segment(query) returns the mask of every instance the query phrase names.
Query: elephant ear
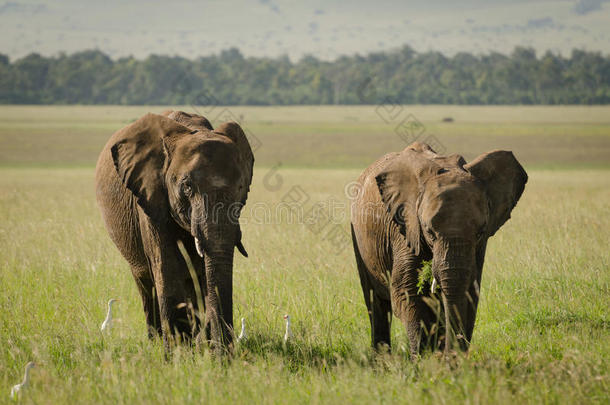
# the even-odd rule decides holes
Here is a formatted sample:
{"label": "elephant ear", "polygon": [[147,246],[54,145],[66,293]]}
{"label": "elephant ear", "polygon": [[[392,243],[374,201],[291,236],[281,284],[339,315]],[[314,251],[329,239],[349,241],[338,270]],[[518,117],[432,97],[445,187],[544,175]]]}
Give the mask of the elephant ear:
{"label": "elephant ear", "polygon": [[163,138],[190,134],[191,130],[168,118],[154,114],[147,114],[132,124],[122,129],[115,135],[116,141],[111,148],[111,152],[115,168],[119,177],[123,183],[134,195],[138,204],[152,220],[160,224],[168,219],[169,203],[164,178],[164,169],[167,153],[164,149]]}
{"label": "elephant ear", "polygon": [[490,217],[488,225],[488,232],[489,236],[493,236],[496,232],[510,217],[511,212],[517,203],[523,192],[528,179],[527,174],[523,168],[514,156],[512,152],[508,151],[497,150],[483,154],[464,166],[473,176],[481,180],[485,185],[490,207]]}
{"label": "elephant ear", "polygon": [[388,212],[406,239],[408,245],[417,256],[420,252],[421,242],[421,230],[417,212],[420,197],[423,190],[422,185],[425,180],[434,175],[440,167],[427,157],[432,154],[427,148],[414,148],[410,146],[388,162],[375,177],[381,198]]}

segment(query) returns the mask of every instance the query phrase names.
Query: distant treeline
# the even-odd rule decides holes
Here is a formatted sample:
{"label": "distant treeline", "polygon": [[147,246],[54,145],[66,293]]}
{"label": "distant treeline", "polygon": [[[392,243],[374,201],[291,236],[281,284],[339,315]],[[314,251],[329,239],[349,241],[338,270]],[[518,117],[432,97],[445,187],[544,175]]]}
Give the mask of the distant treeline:
{"label": "distant treeline", "polygon": [[508,56],[496,53],[478,56],[461,52],[450,58],[438,52],[419,53],[407,46],[396,51],[373,53],[363,56],[343,56],[331,62],[320,60],[313,56],[307,56],[295,63],[286,58],[245,57],[236,49],[232,48],[215,55],[190,60],[185,58],[153,55],[141,60],[130,57],[113,60],[102,52],[94,50],[48,58],[35,53],[11,62],[7,56],[0,54],[0,104],[116,104],[133,105],[144,104],[167,105],[190,104],[262,105],[319,104],[364,104],[387,103],[424,104],[610,104],[610,57],[597,52],[574,50],[569,58],[549,52],[538,58],[533,49],[518,47]]}

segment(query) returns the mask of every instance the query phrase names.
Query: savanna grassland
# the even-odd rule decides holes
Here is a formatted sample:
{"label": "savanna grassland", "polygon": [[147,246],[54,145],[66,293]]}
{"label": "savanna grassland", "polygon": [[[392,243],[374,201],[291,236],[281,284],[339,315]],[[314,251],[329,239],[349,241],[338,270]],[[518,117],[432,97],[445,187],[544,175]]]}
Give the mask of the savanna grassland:
{"label": "savanna grassland", "polygon": [[[407,334],[395,318],[393,325],[393,354],[375,355],[369,349],[369,325],[352,254],[345,187],[370,163],[385,152],[403,149],[406,143],[394,131],[397,120],[384,121],[376,106],[340,107],[230,107],[226,111],[239,119],[257,141],[255,176],[243,218],[244,243],[251,258],[235,257],[235,320],[246,316],[249,339],[237,346],[232,362],[221,366],[211,360],[210,355],[179,347],[167,361],[161,343],[148,341],[140,299],[128,267],[108,237],[96,207],[93,183],[95,158],[111,133],[149,111],[162,112],[164,107],[55,107],[1,106],[0,121],[0,403],[9,402],[10,387],[21,380],[25,362],[35,360],[31,385],[23,399],[24,403],[418,403],[609,403],[610,323],[608,316],[610,297],[610,107],[478,107],[422,106],[405,107],[397,114],[412,114],[425,128],[422,139],[432,134],[447,153],[462,153],[468,160],[489,149],[511,149],[531,176],[523,196],[507,224],[489,241],[476,326],[470,353],[448,362],[433,354],[413,362],[406,356]],[[307,196],[304,212],[315,203],[332,201],[336,208],[330,225],[313,227],[276,214],[274,208],[296,187]],[[99,331],[108,298],[118,298],[115,329],[103,338]],[[286,348],[282,344],[284,313],[292,316],[295,338]],[[215,121],[226,110],[184,107],[185,111],[200,111]]]}

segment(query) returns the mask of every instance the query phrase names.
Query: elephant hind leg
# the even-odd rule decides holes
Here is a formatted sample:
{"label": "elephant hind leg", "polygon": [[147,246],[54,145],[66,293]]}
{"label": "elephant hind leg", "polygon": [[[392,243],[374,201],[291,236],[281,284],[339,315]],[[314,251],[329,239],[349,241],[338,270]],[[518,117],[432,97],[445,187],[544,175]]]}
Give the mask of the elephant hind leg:
{"label": "elephant hind leg", "polygon": [[384,346],[391,347],[390,331],[391,325],[391,302],[375,293],[368,280],[361,276],[361,283],[371,327],[371,343],[373,348],[380,349],[384,347]]}
{"label": "elephant hind leg", "polygon": [[159,303],[158,299],[152,278],[148,277],[134,277],[141,297],[146,318],[146,322],[148,331],[148,337],[151,339],[162,336],[161,320],[160,317]]}
{"label": "elephant hind leg", "polygon": [[369,271],[363,261],[359,251],[352,224],[352,239],[360,281],[369,318],[371,327],[371,342],[374,349],[379,349],[385,346],[391,347],[390,331],[391,325],[391,302],[376,294],[368,276]]}
{"label": "elephant hind leg", "polygon": [[392,315],[391,308],[391,302],[380,297],[373,293],[371,295],[373,302],[371,302],[369,313],[371,323],[372,335],[372,344],[374,348],[379,349],[383,348],[384,346],[391,347],[391,340],[390,335]]}

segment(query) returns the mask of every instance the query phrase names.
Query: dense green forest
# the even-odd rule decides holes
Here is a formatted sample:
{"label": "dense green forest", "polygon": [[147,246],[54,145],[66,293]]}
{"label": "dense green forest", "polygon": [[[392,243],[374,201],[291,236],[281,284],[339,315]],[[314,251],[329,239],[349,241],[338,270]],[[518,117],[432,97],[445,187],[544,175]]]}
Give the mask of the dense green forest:
{"label": "dense green forest", "polygon": [[0,53],[0,104],[144,104],[167,105],[174,104],[278,105],[301,104],[372,104],[376,103],[437,104],[610,104],[610,57],[597,52],[574,50],[569,58],[550,52],[538,57],[533,49],[518,47],[509,55],[494,53],[483,55],[460,53],[450,57],[437,52],[420,53],[406,46],[396,51],[373,53],[363,56],[344,56],[329,62],[309,55],[294,63],[287,58],[244,57],[239,50],[232,48],[215,55],[190,60],[185,58],[153,55],[141,60],[130,57],[113,60],[102,52],[94,50],[53,57],[32,54],[14,61]]}

